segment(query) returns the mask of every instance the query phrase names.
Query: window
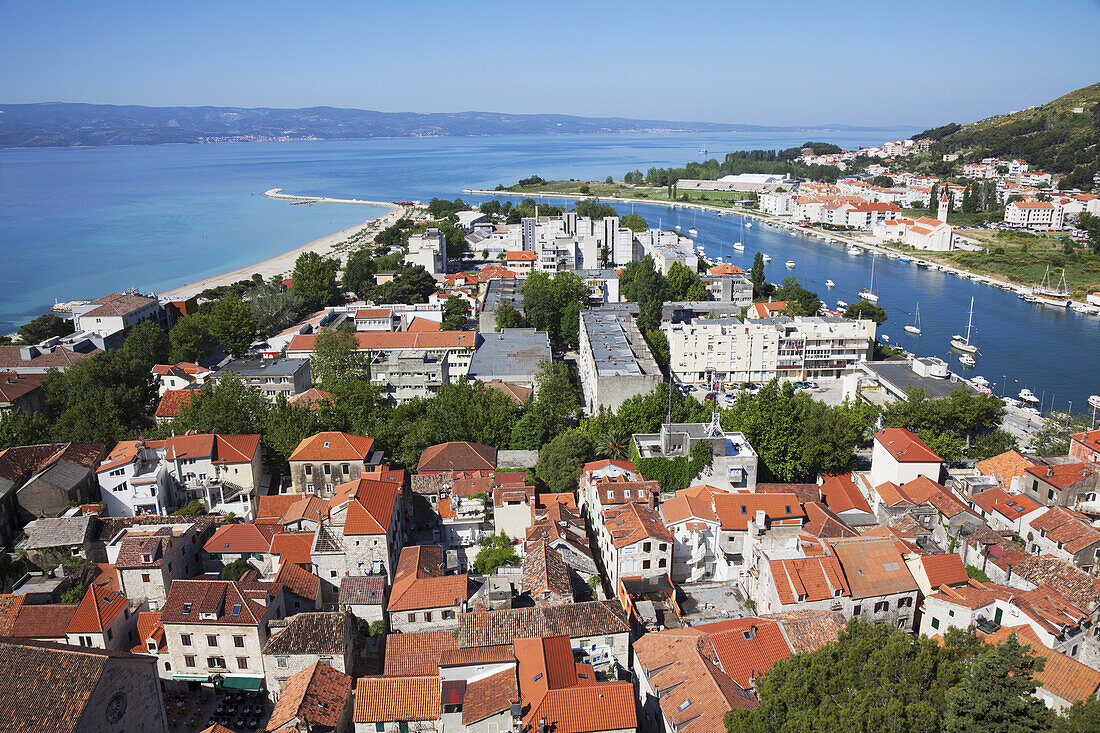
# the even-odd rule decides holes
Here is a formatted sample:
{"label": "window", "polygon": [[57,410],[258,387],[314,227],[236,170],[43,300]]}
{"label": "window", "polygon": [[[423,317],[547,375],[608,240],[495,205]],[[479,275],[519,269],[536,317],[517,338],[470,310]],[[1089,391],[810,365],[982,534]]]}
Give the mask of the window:
{"label": "window", "polygon": [[305,464],[304,469],[304,475],[309,476],[313,475],[312,474],[312,465],[310,464]]}
{"label": "window", "polygon": [[248,657],[237,657],[236,660],[238,669],[248,669]]}
{"label": "window", "polygon": [[447,619],[451,619],[455,618],[455,612],[451,610],[443,610],[442,613],[442,618],[446,620]]}
{"label": "window", "polygon": [[858,604],[853,607],[853,616],[859,616],[861,613],[861,606],[862,605]]}
{"label": "window", "polygon": [[938,618],[933,617],[931,621],[931,627],[938,630],[940,627],[940,622]]}
{"label": "window", "polygon": [[193,605],[191,602],[185,602],[182,607],[181,614],[186,615],[191,612]]}
{"label": "window", "polygon": [[904,597],[898,599],[897,606],[898,609],[904,608],[911,607],[913,601],[912,597]]}
{"label": "window", "polygon": [[877,613],[888,610],[889,605],[888,601],[881,601],[875,603],[874,608],[874,612]]}
{"label": "window", "polygon": [[326,476],[331,474],[331,465],[326,463],[327,464],[323,464],[323,472]]}
{"label": "window", "polygon": [[313,492],[314,490],[314,484],[310,483],[308,484],[307,485],[307,489],[309,492]]}
{"label": "window", "polygon": [[1076,657],[1078,652],[1078,645],[1074,645],[1071,649],[1070,654],[1071,657]]}
{"label": "window", "polygon": [[330,577],[334,578],[337,577],[337,571],[335,570],[331,570],[330,573]]}
{"label": "window", "polygon": [[651,567],[651,561],[649,560],[644,560],[643,563],[643,569],[650,569]]}
{"label": "window", "polygon": [[429,611],[424,613],[424,621],[429,622],[432,620],[432,613]]}
{"label": "window", "polygon": [[412,613],[408,614],[408,620],[410,623],[415,622],[416,618],[416,614],[415,613]]}
{"label": "window", "polygon": [[377,722],[375,725],[375,729],[376,733],[384,733],[385,729],[385,724],[381,722]]}
{"label": "window", "polygon": [[646,542],[644,543],[643,544],[643,552],[647,553],[651,551],[652,546],[650,542]]}
{"label": "window", "polygon": [[151,581],[151,577],[149,573],[142,573],[141,575],[141,579],[143,583],[147,583]]}
{"label": "window", "polygon": [[213,647],[218,647],[218,639],[217,635],[208,634],[206,638],[208,646]]}
{"label": "window", "polygon": [[196,657],[193,655],[185,655],[185,666],[187,667],[194,668],[196,665]]}
{"label": "window", "polygon": [[234,647],[239,648],[244,648],[244,637],[240,635],[234,635],[233,638],[234,643]]}
{"label": "window", "polygon": [[659,551],[663,552],[667,550],[667,544],[665,543],[660,543],[658,547]]}
{"label": "window", "polygon": [[221,657],[208,657],[207,666],[211,668],[225,669],[226,667],[225,659]]}
{"label": "window", "polygon": [[341,471],[343,475],[348,476],[350,473],[350,468],[349,464],[342,464],[341,467]]}
{"label": "window", "polygon": [[112,640],[113,638],[113,632],[111,628],[107,628],[106,631],[106,637],[108,641]]}
{"label": "window", "polygon": [[288,657],[281,656],[276,658],[277,668],[288,668]]}
{"label": "window", "polygon": [[192,646],[192,639],[191,634],[180,634],[181,644],[184,646]]}
{"label": "window", "polygon": [[667,561],[665,558],[661,558],[658,563],[658,568],[662,568],[666,567]]}

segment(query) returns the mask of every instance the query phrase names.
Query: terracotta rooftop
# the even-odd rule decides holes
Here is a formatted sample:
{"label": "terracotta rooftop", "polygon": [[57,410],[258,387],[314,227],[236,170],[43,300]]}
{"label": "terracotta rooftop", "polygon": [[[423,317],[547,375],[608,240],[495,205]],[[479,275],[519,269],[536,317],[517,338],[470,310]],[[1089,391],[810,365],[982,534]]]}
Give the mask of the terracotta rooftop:
{"label": "terracotta rooftop", "polygon": [[334,399],[330,393],[315,387],[311,387],[310,389],[292,396],[287,400],[288,404],[296,405],[312,411],[316,411],[326,402],[332,402]]}
{"label": "terracotta rooftop", "polygon": [[1031,476],[1039,479],[1059,489],[1065,489],[1092,478],[1098,473],[1097,469],[1085,462],[1074,462],[1046,465],[1036,465],[1027,469],[1027,473]]}
{"label": "terracotta rooftop", "polygon": [[706,733],[719,733],[725,730],[724,717],[728,710],[752,708],[758,704],[754,696],[738,685],[734,678],[719,666],[719,654],[712,648],[709,634],[698,628],[681,628],[646,634],[634,643],[634,653],[651,687],[662,692],[657,701],[665,718],[671,721],[678,731],[700,731]]}
{"label": "terracotta rooftop", "polygon": [[629,502],[616,506],[609,507],[603,511],[604,525],[610,536],[612,543],[617,549],[643,541],[673,543],[674,537],[662,521],[659,513],[645,505],[634,502]]}
{"label": "terracotta rooftop", "polygon": [[384,605],[385,595],[385,578],[381,576],[344,576],[341,580],[339,594],[340,605]]}
{"label": "terracotta rooftop", "polygon": [[269,719],[266,731],[276,731],[297,720],[309,730],[335,730],[340,722],[352,688],[353,678],[318,661],[289,678],[284,685]]}
{"label": "terracotta rooftop", "polygon": [[270,630],[272,635],[263,648],[263,655],[329,655],[344,656],[350,632],[348,614],[341,612],[302,612],[288,618],[281,631],[273,626]]}
{"label": "terracotta rooftop", "polygon": [[0,594],[0,637],[9,635],[12,627],[26,598],[26,594]]}
{"label": "terracotta rooftop", "polygon": [[908,430],[897,428],[888,428],[881,431],[873,437],[899,462],[942,462],[941,458],[937,455],[916,435]]}
{"label": "terracotta rooftop", "polygon": [[694,627],[708,634],[709,642],[720,663],[722,670],[728,675],[743,689],[750,690],[754,681],[767,673],[775,663],[790,656],[792,651],[784,636],[783,629],[777,620],[758,617],[750,617],[723,622],[720,629],[711,629],[705,624]]}
{"label": "terracotta rooftop", "polygon": [[281,532],[271,536],[270,553],[279,556],[282,562],[306,565],[311,564],[311,556],[310,552],[314,538],[314,532]]}
{"label": "terracotta rooftop", "polygon": [[268,553],[270,549],[272,538],[276,533],[277,527],[273,525],[242,523],[222,524],[204,545],[203,550],[209,554]]}
{"label": "terracotta rooftop", "polygon": [[465,441],[445,443],[428,447],[421,454],[417,468],[417,473],[463,471],[491,471],[496,469],[497,451],[496,447]]}
{"label": "terracotta rooftop", "polygon": [[844,571],[853,600],[914,591],[918,588],[894,543],[891,539],[868,538],[861,537],[857,539],[843,539],[830,541],[830,545]]}
{"label": "terracotta rooftop", "polygon": [[123,611],[128,605],[128,599],[121,595],[110,592],[93,585],[88,587],[73,616],[66,628],[66,634],[80,634],[103,633]]}
{"label": "terracotta rooftop", "polygon": [[1028,469],[1036,464],[1015,450],[1010,450],[996,456],[978,462],[974,465],[983,475],[992,476],[998,479],[1003,487],[1008,488],[1014,478],[1024,475]]}
{"label": "terracotta rooftop", "polygon": [[157,407],[155,411],[155,417],[160,418],[173,418],[178,416],[184,406],[188,404],[194,393],[198,391],[194,389],[169,389],[164,392],[160,399]]}
{"label": "terracotta rooftop", "polygon": [[438,674],[433,676],[364,677],[356,681],[354,723],[363,723],[429,721],[441,719],[442,715],[440,678]]}
{"label": "terracotta rooftop", "polygon": [[513,702],[518,703],[520,699],[516,678],[516,671],[513,666],[496,673],[476,679],[467,683],[463,700],[462,725],[468,726],[508,709]]}
{"label": "terracotta rooftop", "polygon": [[458,606],[469,599],[469,583],[467,574],[445,575],[445,558],[441,547],[437,545],[422,545],[403,547],[396,569],[388,607],[389,613]]}
{"label": "terracotta rooftop", "polygon": [[384,669],[384,674],[389,677],[437,675],[441,657],[449,650],[457,650],[457,636],[453,630],[413,633],[393,634],[387,635]]}
{"label": "terracotta rooftop", "polygon": [[805,513],[795,494],[759,494],[739,492],[732,494],[719,494],[714,497],[715,508],[723,530],[746,531],[750,520],[755,521],[757,511],[764,510],[766,524],[781,523],[799,525],[805,517]]}
{"label": "terracotta rooftop", "polygon": [[[355,334],[359,351],[370,351],[410,349],[471,349],[475,347],[477,334],[473,332],[453,331],[406,332],[359,332]],[[292,338],[287,348],[288,352],[312,351],[315,344],[315,334],[299,334]]]}
{"label": "terracotta rooftop", "polygon": [[819,601],[851,595],[840,564],[835,556],[825,556],[769,560],[768,562],[780,602],[785,605],[807,602]]}
{"label": "terracotta rooftop", "polygon": [[803,506],[808,522],[802,527],[801,532],[814,537],[825,538],[854,537],[860,535],[857,531],[846,523],[825,505],[818,502],[807,502]]}
{"label": "terracotta rooftop", "polygon": [[339,432],[322,432],[301,441],[288,460],[292,462],[299,461],[364,461],[373,451],[374,438]]}
{"label": "terracotta rooftop", "polygon": [[1089,519],[1082,514],[1066,507],[1051,507],[1044,513],[1032,519],[1028,523],[1032,531],[1043,536],[1052,542],[1059,543],[1062,549],[1070,553],[1076,553],[1095,544],[1100,542],[1100,529],[1092,526]]}
{"label": "terracotta rooftop", "polygon": [[37,605],[23,604],[11,624],[8,634],[12,638],[33,639],[65,639],[66,631],[78,608],[78,604],[55,604]]}
{"label": "terracotta rooftop", "polygon": [[1044,689],[1071,703],[1087,701],[1096,697],[1100,684],[1100,672],[1082,663],[1043,645],[1031,627],[1027,625],[1011,627],[1002,627],[983,639],[990,644],[1002,644],[1010,634],[1015,633],[1019,642],[1027,647],[1031,654],[1045,658],[1046,662],[1043,670],[1035,673],[1035,678]]}
{"label": "terracotta rooftop", "polygon": [[572,589],[568,569],[559,552],[542,540],[527,546],[522,565],[522,586],[525,593],[535,595],[549,592],[565,597],[570,603],[573,598]]}
{"label": "terracotta rooftop", "polygon": [[1013,565],[1013,573],[1037,586],[1052,588],[1063,596],[1071,603],[1090,612],[1100,606],[1100,579],[1093,576],[1055,557],[1049,556],[1033,556],[1019,561]]}
{"label": "terracotta rooftop", "polygon": [[917,560],[921,565],[932,588],[938,588],[942,586],[951,586],[968,584],[969,576],[960,555],[953,553],[929,554],[920,556]]}
{"label": "terracotta rooftop", "polygon": [[839,475],[825,475],[820,490],[825,503],[833,512],[858,511],[870,513],[871,509],[853,479],[851,473]]}
{"label": "terracotta rooftop", "polygon": [[170,585],[166,601],[162,610],[162,620],[164,624],[177,623],[181,624],[258,625],[267,614],[271,602],[282,589],[282,585],[276,582],[256,581],[247,582],[198,579],[176,579]]}
{"label": "terracotta rooftop", "polygon": [[523,405],[533,396],[533,390],[532,388],[499,380],[489,380],[485,385],[504,394],[518,404]]}
{"label": "terracotta rooftop", "polygon": [[320,588],[320,578],[298,564],[291,562],[284,562],[275,578],[275,582],[283,585],[286,590],[304,599],[316,602]]}
{"label": "terracotta rooftop", "polygon": [[565,635],[571,638],[599,636],[628,633],[629,627],[621,606],[615,601],[588,601],[559,606],[525,608],[463,613],[459,615],[458,646],[462,648],[477,646],[494,646],[512,643],[517,638]]}

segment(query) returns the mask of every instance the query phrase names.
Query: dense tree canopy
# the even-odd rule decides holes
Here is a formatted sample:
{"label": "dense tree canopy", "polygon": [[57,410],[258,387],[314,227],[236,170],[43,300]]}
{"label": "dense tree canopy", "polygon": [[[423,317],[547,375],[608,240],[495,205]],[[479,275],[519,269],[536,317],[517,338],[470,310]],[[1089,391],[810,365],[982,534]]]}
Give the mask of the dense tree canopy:
{"label": "dense tree canopy", "polygon": [[921,389],[910,390],[907,400],[890,404],[882,411],[882,426],[888,428],[904,428],[916,433],[934,451],[947,462],[958,462],[978,434],[993,430],[1001,423],[1005,410],[1003,401],[993,395],[976,393],[969,389],[959,388],[946,398],[934,399]]}
{"label": "dense tree canopy", "polygon": [[886,321],[888,317],[885,309],[878,305],[864,299],[863,299],[849,305],[844,313],[845,318],[856,320],[873,320],[876,324],[880,324]]}
{"label": "dense tree canopy", "polygon": [[296,261],[292,274],[294,291],[299,295],[309,311],[316,311],[323,307],[339,303],[341,296],[335,277],[338,265],[335,261],[324,258],[318,253],[310,251],[301,254]]}
{"label": "dense tree canopy", "polygon": [[588,287],[584,280],[574,272],[561,272],[552,277],[547,273],[533,272],[526,279],[521,289],[523,297],[523,308],[528,326],[548,333],[551,342],[561,348],[574,349],[578,347],[580,310],[588,304]]}
{"label": "dense tree canopy", "polygon": [[535,470],[536,476],[543,480],[548,490],[553,492],[576,491],[581,468],[585,462],[592,460],[595,456],[595,447],[592,440],[582,431],[574,429],[560,434],[541,448]]}

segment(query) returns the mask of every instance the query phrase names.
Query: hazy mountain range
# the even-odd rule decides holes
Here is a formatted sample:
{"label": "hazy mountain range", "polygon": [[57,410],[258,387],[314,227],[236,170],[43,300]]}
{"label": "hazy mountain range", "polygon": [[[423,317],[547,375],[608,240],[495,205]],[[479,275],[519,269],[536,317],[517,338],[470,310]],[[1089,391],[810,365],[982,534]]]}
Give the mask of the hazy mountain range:
{"label": "hazy mountain range", "polygon": [[490,112],[428,113],[389,112],[323,107],[296,109],[218,107],[156,107],[63,103],[0,105],[0,147],[56,147],[214,142],[256,140],[353,139],[380,137],[426,137],[569,133],[672,132],[749,132],[804,131],[808,133],[836,131],[857,132],[907,129],[894,127],[862,127],[836,124],[781,126],[603,118],[542,114],[510,114]]}

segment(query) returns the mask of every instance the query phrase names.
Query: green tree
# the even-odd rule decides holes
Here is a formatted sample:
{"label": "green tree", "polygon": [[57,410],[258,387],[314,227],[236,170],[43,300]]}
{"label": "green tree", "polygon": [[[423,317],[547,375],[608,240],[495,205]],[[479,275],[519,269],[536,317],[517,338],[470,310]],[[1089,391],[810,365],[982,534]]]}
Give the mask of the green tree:
{"label": "green tree", "polygon": [[661,321],[661,310],[664,303],[670,299],[670,288],[667,280],[657,269],[651,256],[647,255],[643,260],[630,262],[624,267],[620,277],[620,293],[622,297],[639,305],[639,314],[635,321],[642,333],[659,330]]}
{"label": "green tree", "polygon": [[523,308],[528,326],[548,333],[552,343],[561,348],[576,348],[578,344],[579,318],[580,309],[588,304],[588,287],[584,280],[574,272],[562,272],[551,278],[547,273],[534,272],[527,277],[521,291],[523,298]]}
{"label": "green tree", "polygon": [[480,549],[475,559],[474,566],[476,573],[483,575],[488,575],[493,573],[497,567],[517,564],[519,559],[508,536],[503,533],[483,538],[479,543]]}
{"label": "green tree", "polygon": [[234,581],[240,580],[243,575],[253,568],[244,558],[238,558],[223,567],[219,576],[221,580]]}
{"label": "green tree", "polygon": [[287,289],[267,284],[256,287],[250,292],[248,302],[253,321],[264,336],[270,336],[283,330],[298,322],[307,313],[303,299],[293,288]]}
{"label": "green tree", "polygon": [[234,357],[244,356],[248,353],[256,332],[256,325],[249,306],[237,296],[227,296],[214,304],[209,317],[209,327],[214,338]]}
{"label": "green tree", "polygon": [[62,604],[77,604],[81,602],[87,590],[87,586],[80,584],[76,584],[63,592],[60,599]]}
{"label": "green tree", "polygon": [[618,460],[627,460],[629,456],[629,452],[631,437],[621,431],[612,428],[602,433],[597,445],[597,453],[600,457]]}
{"label": "green tree", "polygon": [[496,331],[500,331],[507,328],[517,328],[522,327],[524,323],[523,316],[509,301],[503,301],[497,309],[495,316],[495,321]]}
{"label": "green tree", "polygon": [[579,192],[583,195],[588,195],[591,191],[590,187],[587,183],[580,185]]}
{"label": "green tree", "polygon": [[179,415],[168,426],[179,435],[193,429],[199,433],[250,434],[260,433],[264,418],[271,408],[271,404],[258,389],[247,386],[237,374],[227,374],[212,382],[207,383],[182,407]]}
{"label": "green tree", "polygon": [[775,292],[775,299],[787,303],[786,314],[793,316],[813,316],[818,314],[821,308],[819,295],[803,287],[800,281],[793,277],[787,277]]}
{"label": "green tree", "polygon": [[441,330],[448,331],[461,330],[465,330],[470,313],[470,308],[468,303],[461,298],[451,296],[444,302]]}
{"label": "green tree", "polygon": [[323,424],[318,413],[322,410],[312,410],[287,402],[285,396],[280,393],[275,403],[267,412],[261,415],[261,433],[267,459],[283,466],[302,440],[326,429],[333,429],[352,432],[343,422],[337,426]]}
{"label": "green tree", "polygon": [[1068,710],[1064,711],[1064,715],[1054,718],[1054,733],[1094,733],[1100,729],[1100,700],[1092,696],[1089,699],[1075,702]]}
{"label": "green tree", "polygon": [[179,319],[169,333],[169,340],[170,346],[169,359],[172,363],[187,362],[200,362],[211,354],[216,344],[216,339],[210,329],[209,317],[201,312]]}
{"label": "green tree", "polygon": [[[594,220],[618,216],[616,209],[611,204],[601,203],[594,199],[584,199],[576,202],[575,206],[575,210],[578,216],[583,217],[588,217]],[[582,194],[587,193],[582,190]]]}
{"label": "green tree", "polygon": [[765,265],[762,252],[757,252],[754,257],[754,261],[749,273],[749,278],[753,285],[753,295],[754,299],[759,299],[768,297],[772,292],[774,288],[766,279],[765,272]]}
{"label": "green tree", "polygon": [[1034,693],[1040,685],[1032,677],[1043,670],[1046,659],[1029,653],[1013,633],[1001,644],[988,648],[972,662],[968,671],[961,681],[947,692],[943,729],[949,733],[968,733],[981,730],[991,733],[1020,733],[1026,731],[1048,731],[1052,725],[1051,713]]}
{"label": "green tree", "polygon": [[342,286],[344,291],[362,294],[368,291],[374,285],[374,277],[377,271],[376,265],[371,250],[363,248],[352,252],[348,257],[343,271]]}
{"label": "green tree", "polygon": [[973,446],[966,452],[970,458],[983,459],[999,455],[1008,451],[1018,449],[1018,444],[1014,436],[1006,430],[998,428],[989,432],[980,434],[975,438]]}
{"label": "green tree", "polygon": [[620,225],[634,232],[641,232],[646,230],[648,225],[645,219],[640,215],[633,212],[624,216],[620,220]]}
{"label": "green tree", "polygon": [[861,299],[854,303],[850,304],[843,314],[845,318],[856,320],[866,319],[875,321],[876,324],[880,324],[886,321],[888,317],[884,308],[864,299]]}
{"label": "green tree", "polygon": [[540,363],[535,379],[537,396],[513,428],[511,438],[511,444],[514,449],[538,450],[575,421],[579,410],[580,393],[574,368],[565,363],[545,359]]}
{"label": "green tree", "polygon": [[438,289],[438,285],[430,273],[421,265],[404,265],[397,272],[395,278],[391,281],[377,286],[371,290],[370,297],[377,303],[391,303],[414,304],[427,302],[428,298]]}
{"label": "green tree", "polygon": [[125,346],[124,355],[127,360],[135,361],[139,364],[162,364],[168,359],[170,347],[168,335],[156,324],[146,321],[133,327],[125,338]]}
{"label": "green tree", "polygon": [[670,268],[666,277],[669,293],[669,299],[677,301],[700,301],[709,299],[709,293],[698,273],[679,262],[675,262]]}
{"label": "green tree", "polygon": [[311,376],[315,384],[326,385],[336,381],[362,378],[366,375],[367,363],[365,355],[358,350],[359,344],[357,336],[353,333],[340,332],[322,328],[316,335],[313,352],[310,359]]}
{"label": "green tree", "polygon": [[0,450],[15,446],[33,445],[50,442],[50,423],[42,413],[29,413],[19,409],[15,409],[0,413]]}
{"label": "green tree", "polygon": [[1069,450],[1071,436],[1076,433],[1085,431],[1090,428],[1090,422],[1087,417],[1059,411],[1055,411],[1048,414],[1045,418],[1040,429],[1033,434],[1030,442],[1034,451],[1041,455],[1067,455]]}
{"label": "green tree", "polygon": [[324,258],[318,253],[310,251],[302,253],[297,259],[292,274],[293,288],[303,301],[309,311],[314,311],[339,302],[341,297],[336,281],[337,262]]}
{"label": "green tree", "polygon": [[21,326],[18,330],[19,341],[24,344],[38,344],[49,338],[63,336],[73,333],[75,329],[73,321],[68,319],[64,319],[52,313],[46,313]]}
{"label": "green tree", "polygon": [[192,500],[182,507],[172,512],[172,515],[177,516],[201,516],[206,514],[205,508],[201,502],[197,500]]}
{"label": "green tree", "polygon": [[536,476],[544,481],[549,491],[555,492],[576,491],[580,470],[584,463],[594,458],[595,448],[591,439],[580,430],[574,429],[561,433],[541,448],[535,470]]}
{"label": "green tree", "polygon": [[760,706],[750,709],[736,709],[726,714],[728,733],[822,733],[840,730],[912,732],[941,730],[946,692],[965,677],[969,660],[979,652],[982,643],[971,633],[953,629],[947,633],[942,646],[926,637],[914,639],[904,632],[882,624],[873,624],[857,618],[852,620],[836,641],[809,653],[795,654],[775,664],[758,685]]}

